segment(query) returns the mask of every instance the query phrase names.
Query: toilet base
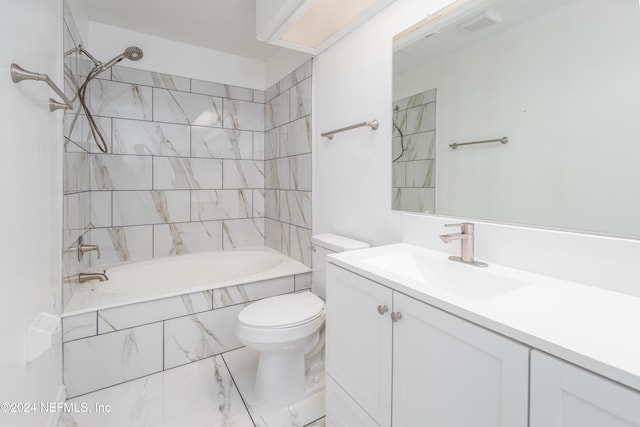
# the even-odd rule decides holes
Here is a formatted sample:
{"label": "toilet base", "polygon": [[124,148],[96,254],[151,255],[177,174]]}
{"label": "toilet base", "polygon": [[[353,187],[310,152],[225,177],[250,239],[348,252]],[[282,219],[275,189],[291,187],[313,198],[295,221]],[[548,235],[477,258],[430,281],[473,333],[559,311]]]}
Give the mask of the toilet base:
{"label": "toilet base", "polygon": [[296,352],[287,354],[262,352],[259,356],[258,366],[256,376],[256,380],[254,389],[256,398],[262,405],[272,407],[278,407],[287,406],[300,400],[305,397],[305,367],[304,352]]}

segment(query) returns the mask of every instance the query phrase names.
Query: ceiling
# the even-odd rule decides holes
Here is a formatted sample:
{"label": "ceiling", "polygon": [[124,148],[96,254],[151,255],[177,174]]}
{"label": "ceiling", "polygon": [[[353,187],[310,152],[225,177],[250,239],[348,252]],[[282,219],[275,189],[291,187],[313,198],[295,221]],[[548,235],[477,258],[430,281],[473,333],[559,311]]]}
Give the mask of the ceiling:
{"label": "ceiling", "polygon": [[90,20],[135,31],[228,53],[261,60],[266,60],[282,48],[256,40],[255,31],[255,0],[85,0],[87,13]]}

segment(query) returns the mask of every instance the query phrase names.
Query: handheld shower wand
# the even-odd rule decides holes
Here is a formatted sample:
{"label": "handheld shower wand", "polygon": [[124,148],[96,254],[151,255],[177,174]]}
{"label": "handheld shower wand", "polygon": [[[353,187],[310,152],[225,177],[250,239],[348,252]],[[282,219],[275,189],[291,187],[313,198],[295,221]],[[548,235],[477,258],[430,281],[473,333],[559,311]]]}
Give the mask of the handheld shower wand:
{"label": "handheld shower wand", "polygon": [[93,61],[94,66],[87,76],[84,82],[80,87],[78,91],[78,95],[82,106],[90,126],[91,132],[96,143],[101,152],[107,153],[107,146],[105,140],[96,123],[85,101],[86,91],[88,83],[101,73],[109,69],[124,59],[135,61],[140,60],[143,56],[143,52],[139,47],[131,46],[125,49],[125,51],[104,64],[96,59],[83,48],[80,46],[66,53],[68,54],[79,51],[89,57]]}

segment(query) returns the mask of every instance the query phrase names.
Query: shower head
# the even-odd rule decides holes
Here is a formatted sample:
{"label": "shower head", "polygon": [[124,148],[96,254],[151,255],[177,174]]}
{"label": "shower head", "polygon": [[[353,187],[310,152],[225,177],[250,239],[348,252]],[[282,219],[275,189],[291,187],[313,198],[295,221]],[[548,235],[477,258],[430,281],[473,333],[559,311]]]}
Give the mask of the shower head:
{"label": "shower head", "polygon": [[133,46],[129,46],[131,47],[126,48],[124,52],[117,56],[112,59],[106,63],[100,66],[99,72],[102,72],[112,67],[119,62],[125,58],[134,61],[140,60],[143,56],[143,51],[139,47]]}

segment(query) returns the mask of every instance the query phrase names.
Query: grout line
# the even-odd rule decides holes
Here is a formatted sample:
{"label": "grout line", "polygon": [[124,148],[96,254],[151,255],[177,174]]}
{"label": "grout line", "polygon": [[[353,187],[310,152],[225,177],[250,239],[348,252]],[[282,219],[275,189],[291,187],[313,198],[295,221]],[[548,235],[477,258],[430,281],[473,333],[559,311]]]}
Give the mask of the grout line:
{"label": "grout line", "polygon": [[246,411],[250,418],[252,423],[253,423],[254,427],[256,427],[256,424],[252,414],[246,402],[244,397],[240,391],[240,389],[238,386],[234,376],[225,358],[223,353],[220,354],[220,355],[229,373],[235,387],[245,408]]}

